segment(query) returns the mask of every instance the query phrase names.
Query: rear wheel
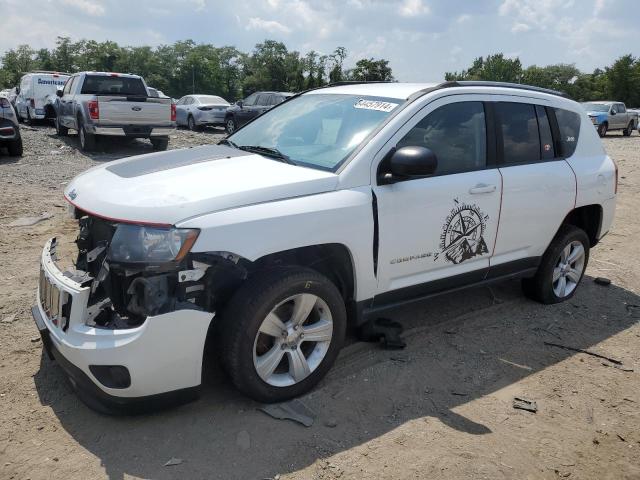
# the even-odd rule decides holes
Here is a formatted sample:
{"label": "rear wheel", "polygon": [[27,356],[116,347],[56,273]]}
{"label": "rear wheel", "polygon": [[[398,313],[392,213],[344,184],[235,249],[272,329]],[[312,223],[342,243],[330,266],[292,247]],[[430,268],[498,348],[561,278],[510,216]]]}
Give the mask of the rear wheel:
{"label": "rear wheel", "polygon": [[94,150],[96,146],[96,139],[94,135],[87,132],[84,124],[81,119],[78,119],[78,132],[80,147],[82,151],[89,152]]}
{"label": "rear wheel", "polygon": [[10,156],[22,156],[23,154],[23,145],[21,137],[17,137],[17,138],[9,142],[7,146]]}
{"label": "rear wheel", "polygon": [[528,297],[545,304],[559,303],[568,299],[574,295],[587,267],[589,256],[590,243],[586,234],[583,230],[571,225],[563,225],[543,256],[537,272],[533,278],[524,279],[522,283],[524,292]]}
{"label": "rear wheel", "polygon": [[163,151],[167,150],[168,146],[169,140],[168,138],[151,138],[150,141],[154,150],[159,151]]}
{"label": "rear wheel", "polygon": [[194,131],[198,131],[199,129],[198,125],[197,125],[193,116],[189,115],[188,120],[188,126],[189,130]]}
{"label": "rear wheel", "polygon": [[223,363],[232,381],[241,392],[261,402],[276,402],[283,401],[307,392],[322,379],[335,361],[344,340],[346,325],[346,309],[341,295],[332,282],[314,270],[298,267],[275,269],[259,273],[244,283],[232,298],[222,316],[220,341]]}
{"label": "rear wheel", "polygon": [[67,136],[68,134],[68,128],[64,126],[60,123],[60,119],[58,115],[57,114],[54,118],[54,122],[57,135],[60,136]]}
{"label": "rear wheel", "polygon": [[226,119],[225,124],[225,128],[226,132],[230,135],[230,134],[234,133],[237,128],[236,120],[232,117],[230,117]]}
{"label": "rear wheel", "polygon": [[626,129],[623,130],[623,135],[626,136],[631,136],[632,133],[634,128],[633,127],[633,121],[630,121]]}
{"label": "rear wheel", "polygon": [[605,123],[603,123],[599,125],[597,131],[599,136],[601,137],[605,137],[608,129],[608,125]]}

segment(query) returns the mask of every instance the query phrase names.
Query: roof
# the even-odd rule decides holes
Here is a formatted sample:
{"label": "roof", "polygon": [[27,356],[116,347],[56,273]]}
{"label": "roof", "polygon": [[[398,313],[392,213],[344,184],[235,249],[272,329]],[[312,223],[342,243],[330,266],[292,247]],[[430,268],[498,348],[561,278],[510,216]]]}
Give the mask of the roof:
{"label": "roof", "polygon": [[580,102],[583,103],[595,104],[606,105],[610,105],[616,103],[621,103],[623,102],[612,101],[608,101],[603,100],[599,101],[594,101]]}
{"label": "roof", "polygon": [[85,71],[83,72],[79,72],[77,73],[90,75],[111,76],[116,76],[128,78],[143,78],[139,75],[138,75],[127,73],[109,72],[89,71]]}
{"label": "roof", "polygon": [[354,83],[350,84],[345,82],[345,83],[313,90],[307,93],[312,94],[342,94],[361,95],[402,99],[406,99],[413,94],[425,89],[436,87],[438,83],[396,83],[382,82],[376,83],[372,82],[364,83]]}

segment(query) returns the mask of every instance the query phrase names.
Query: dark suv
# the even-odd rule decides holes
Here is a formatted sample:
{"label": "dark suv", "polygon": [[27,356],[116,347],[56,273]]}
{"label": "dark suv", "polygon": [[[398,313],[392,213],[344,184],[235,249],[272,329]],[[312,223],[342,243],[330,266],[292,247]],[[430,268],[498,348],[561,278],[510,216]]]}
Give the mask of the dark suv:
{"label": "dark suv", "polygon": [[280,104],[294,93],[282,92],[257,92],[252,94],[245,99],[239,101],[227,109],[225,120],[225,126],[227,133],[231,134],[239,127],[270,109],[274,106]]}

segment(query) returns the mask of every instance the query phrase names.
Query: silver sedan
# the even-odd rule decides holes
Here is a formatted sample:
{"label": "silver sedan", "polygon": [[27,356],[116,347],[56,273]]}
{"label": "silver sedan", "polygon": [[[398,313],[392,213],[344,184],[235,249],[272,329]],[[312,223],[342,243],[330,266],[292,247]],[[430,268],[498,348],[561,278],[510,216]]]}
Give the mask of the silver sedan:
{"label": "silver sedan", "polygon": [[224,126],[226,110],[231,105],[221,97],[210,95],[186,95],[179,100],[176,105],[176,120],[178,126],[186,126],[191,130],[196,130],[203,126]]}

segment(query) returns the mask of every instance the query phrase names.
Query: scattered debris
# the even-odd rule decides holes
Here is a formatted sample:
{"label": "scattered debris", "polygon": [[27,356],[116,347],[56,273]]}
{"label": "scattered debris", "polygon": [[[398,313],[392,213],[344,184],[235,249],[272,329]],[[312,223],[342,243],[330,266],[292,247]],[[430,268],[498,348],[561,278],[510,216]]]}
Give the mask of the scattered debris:
{"label": "scattered debris", "polygon": [[334,418],[328,418],[324,423],[325,426],[329,428],[335,428],[337,425],[337,420]]}
{"label": "scattered debris", "polygon": [[183,463],[183,459],[173,457],[167,461],[164,465],[165,467],[179,465]]}
{"label": "scattered debris", "polygon": [[626,442],[626,439],[619,434],[616,434],[619,439],[623,442]]}
{"label": "scattered debris", "polygon": [[549,342],[544,342],[545,345],[559,347],[557,348],[562,348],[568,350],[586,354],[599,358],[606,360],[610,362],[618,365],[622,365],[622,361],[617,360],[597,353],[582,349],[563,345]]}
{"label": "scattered debris", "polygon": [[467,396],[468,394],[469,393],[462,392],[450,391],[451,395],[458,396]]}
{"label": "scattered debris", "polygon": [[594,279],[594,281],[595,283],[602,286],[608,286],[611,284],[611,280],[607,278],[603,277],[598,277]]}
{"label": "scattered debris", "polygon": [[513,402],[513,409],[519,409],[535,413],[538,411],[537,402],[523,398],[518,397],[514,397]]}
{"label": "scattered debris", "polygon": [[237,435],[236,444],[243,450],[247,450],[250,448],[251,444],[250,436],[248,432],[244,430],[240,431]]}
{"label": "scattered debris", "polygon": [[32,342],[30,343],[37,343],[41,341],[41,338],[39,337],[32,337],[30,341]]}
{"label": "scattered debris", "polygon": [[387,318],[378,318],[366,322],[360,329],[359,333],[362,340],[370,342],[380,342],[385,349],[402,349],[406,347],[406,343],[399,337],[403,330],[400,323]]}
{"label": "scattered debris", "polygon": [[6,225],[8,227],[15,227],[32,226],[40,222],[48,219],[54,216],[49,213],[44,213],[38,217],[21,217]]}
{"label": "scattered debris", "polygon": [[14,321],[16,317],[16,314],[11,314],[2,319],[2,323],[10,323]]}
{"label": "scattered debris", "polygon": [[288,419],[299,423],[307,427],[313,426],[315,414],[299,400],[294,399],[288,402],[274,404],[264,405],[258,408],[258,409],[274,418],[282,420]]}
{"label": "scattered debris", "polygon": [[624,372],[634,372],[634,369],[630,368],[626,368],[621,365],[615,364],[610,364],[603,362],[601,362],[602,365],[606,367],[612,367],[620,370]]}

